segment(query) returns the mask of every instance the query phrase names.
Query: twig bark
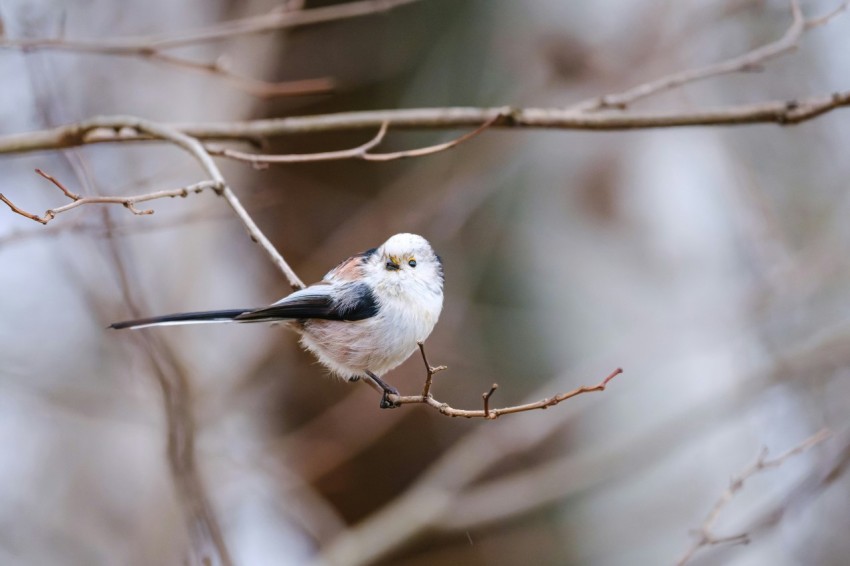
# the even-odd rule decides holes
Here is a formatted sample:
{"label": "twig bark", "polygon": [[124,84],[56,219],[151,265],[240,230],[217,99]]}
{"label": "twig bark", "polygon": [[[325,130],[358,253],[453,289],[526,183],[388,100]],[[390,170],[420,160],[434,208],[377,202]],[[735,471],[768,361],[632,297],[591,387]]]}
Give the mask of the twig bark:
{"label": "twig bark", "polygon": [[707,546],[726,544],[749,544],[750,536],[747,532],[729,536],[718,536],[713,533],[713,528],[721,513],[743,487],[748,479],[766,469],[779,467],[787,460],[806,451],[829,438],[832,434],[829,430],[823,429],[796,446],[776,457],[771,459],[767,459],[768,451],[764,447],[755,462],[744,469],[737,477],[732,479],[729,486],[716,501],[696,532],[696,539],[677,562],[677,566],[683,566],[688,563],[699,550]]}

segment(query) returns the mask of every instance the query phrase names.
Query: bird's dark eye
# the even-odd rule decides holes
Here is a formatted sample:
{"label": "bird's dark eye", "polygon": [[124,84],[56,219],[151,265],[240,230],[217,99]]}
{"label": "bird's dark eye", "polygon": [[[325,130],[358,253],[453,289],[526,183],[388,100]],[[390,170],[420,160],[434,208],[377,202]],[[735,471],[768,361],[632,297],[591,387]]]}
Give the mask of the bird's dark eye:
{"label": "bird's dark eye", "polygon": [[417,264],[416,260],[415,259],[411,259],[408,261],[408,265],[413,268],[415,268]]}

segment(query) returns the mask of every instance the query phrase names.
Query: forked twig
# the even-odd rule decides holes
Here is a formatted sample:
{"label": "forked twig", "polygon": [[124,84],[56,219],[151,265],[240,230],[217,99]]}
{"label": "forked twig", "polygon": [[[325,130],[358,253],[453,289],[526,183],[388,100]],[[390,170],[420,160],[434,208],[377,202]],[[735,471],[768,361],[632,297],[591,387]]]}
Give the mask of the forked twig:
{"label": "forked twig", "polygon": [[49,181],[63,192],[72,202],[60,207],[49,209],[41,216],[28,212],[16,205],[0,192],[0,201],[4,202],[12,211],[20,215],[45,225],[52,220],[59,214],[80,206],[92,204],[120,204],[136,215],[147,215],[155,213],[152,209],[138,209],[135,204],[165,198],[186,197],[190,194],[199,193],[206,189],[210,189],[218,192],[222,187],[221,183],[211,180],[199,182],[176,189],[160,191],[127,197],[113,196],[84,197],[70,191],[57,179],[40,169],[35,169],[36,173]]}
{"label": "forked twig", "polygon": [[[490,390],[482,395],[484,406],[484,410],[473,410],[457,409],[435,399],[431,394],[433,374],[448,368],[444,366],[432,367],[426,357],[424,343],[418,343],[426,369],[426,378],[422,395],[409,396],[389,395],[388,400],[398,405],[411,404],[425,404],[437,410],[443,415],[455,417],[495,419],[503,415],[549,408],[575,396],[591,392],[604,391],[608,383],[624,371],[619,367],[599,383],[593,386],[583,386],[568,392],[539,400],[535,402],[519,405],[493,409],[489,407],[489,399],[498,388],[498,384],[493,384]],[[369,379],[365,382],[375,387]]]}
{"label": "forked twig", "polygon": [[498,388],[498,384],[494,382],[489,391],[482,394],[483,401],[484,405],[484,417],[489,419],[489,401],[491,397],[495,392]]}
{"label": "forked twig", "polygon": [[419,342],[418,345],[426,370],[426,376],[425,383],[423,388],[422,397],[423,400],[430,396],[430,390],[432,386],[433,379],[433,375],[441,371],[448,369],[446,365],[435,366],[437,367],[431,366],[427,358],[423,342]]}
{"label": "forked twig", "polygon": [[779,467],[787,460],[806,451],[828,439],[831,435],[831,430],[823,429],[796,446],[774,458],[768,459],[768,450],[764,447],[760,452],[755,462],[746,467],[738,476],[732,479],[729,486],[716,501],[698,529],[695,530],[696,538],[692,544],[677,562],[677,566],[683,566],[689,562],[698,551],[704,547],[725,544],[747,544],[751,541],[749,533],[744,533],[728,536],[718,537],[713,532],[713,528],[722,511],[742,488],[747,480],[765,469]]}
{"label": "forked twig", "polygon": [[369,161],[383,162],[405,158],[426,156],[453,148],[477,136],[500,120],[504,118],[501,113],[497,113],[488,119],[474,130],[447,142],[415,149],[384,153],[372,153],[371,150],[380,145],[383,141],[388,131],[390,125],[387,120],[382,123],[376,135],[370,140],[359,146],[343,150],[305,154],[296,154],[276,155],[248,153],[228,148],[221,148],[207,145],[208,152],[213,155],[250,163],[256,167],[260,167],[277,164],[331,161],[347,159],[358,159]]}
{"label": "forked twig", "polygon": [[[227,184],[220,170],[199,139],[174,128],[144,119],[130,116],[93,117],[81,127],[76,129],[76,135],[83,139],[95,131],[111,131],[119,136],[138,136],[162,140],[182,149],[194,157],[210,179],[206,181],[171,191],[163,191],[135,197],[88,197],[51,211],[54,216],[60,212],[81,204],[96,203],[119,203],[133,211],[135,203],[166,197],[183,196],[194,190],[211,188],[226,201],[240,219],[252,240],[259,244],[285,276],[294,290],[302,289],[306,286],[260,229],[232,190]],[[49,222],[52,216],[39,217],[30,213],[24,213],[25,217],[44,223]],[[2,198],[4,202],[19,214],[24,211],[13,204],[7,198]],[[68,192],[64,188],[60,187],[66,195],[78,196]],[[145,211],[135,211],[144,215]]]}
{"label": "forked twig", "polygon": [[500,120],[504,118],[503,113],[497,113],[472,131],[450,141],[421,148],[380,154],[365,153],[361,158],[368,161],[379,161],[379,162],[411,157],[419,157],[429,155],[450,149],[477,136]]}
{"label": "forked twig", "polygon": [[615,108],[623,110],[633,103],[650,96],[708,78],[729,74],[746,72],[761,68],[762,64],[794,50],[798,48],[802,37],[806,31],[824,25],[847,9],[850,0],[845,0],[835,9],[819,18],[806,19],[802,12],[798,0],[791,0],[790,5],[792,16],[792,22],[781,38],[736,57],[702,67],[676,72],[636,86],[621,92],[597,97],[580,102],[569,109],[579,111],[595,111]]}
{"label": "forked twig", "polygon": [[248,153],[228,148],[223,148],[212,145],[206,145],[207,151],[212,155],[250,163],[257,168],[266,167],[272,164],[315,162],[360,158],[373,148],[379,145],[383,140],[389,128],[388,122],[383,122],[375,136],[360,146],[344,150],[303,154],[273,155]]}

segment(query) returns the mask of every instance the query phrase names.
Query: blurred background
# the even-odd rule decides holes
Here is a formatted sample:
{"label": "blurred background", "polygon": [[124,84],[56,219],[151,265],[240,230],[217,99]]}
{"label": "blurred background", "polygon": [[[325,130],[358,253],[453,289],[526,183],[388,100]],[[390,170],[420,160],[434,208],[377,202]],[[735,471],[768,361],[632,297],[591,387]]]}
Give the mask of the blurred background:
{"label": "blurred background", "polygon": [[[316,281],[339,260],[404,230],[423,234],[443,257],[447,276],[445,313],[427,345],[431,363],[450,366],[435,377],[434,395],[458,408],[479,408],[481,393],[499,382],[493,405],[510,405],[598,382],[618,366],[626,370],[605,392],[578,397],[558,407],[484,422],[446,418],[421,405],[382,412],[371,388],[331,380],[285,329],[261,326],[195,326],[120,333],[103,330],[111,321],[169,312],[259,306],[284,296],[290,288],[222,200],[211,194],[151,203],[157,214],[137,218],[120,207],[81,207],[44,226],[0,210],[0,562],[6,564],[180,564],[187,558],[190,536],[166,456],[167,427],[156,361],[167,358],[191,390],[196,464],[211,508],[235,564],[303,564],[320,559],[345,564],[673,564],[683,556],[714,502],[765,447],[776,456],[827,426],[836,434],[816,448],[752,477],[723,511],[712,530],[717,537],[749,533],[750,545],[713,545],[696,553],[689,564],[846,564],[850,545],[843,529],[850,521],[848,409],[850,405],[850,195],[850,113],[839,110],[794,127],[758,126],[618,132],[491,130],[450,152],[382,164],[353,161],[279,166],[261,170],[222,160],[223,172],[249,212],[305,281]],[[386,108],[501,105],[559,107],[748,51],[781,36],[791,22],[789,3],[779,0],[535,2],[424,0],[379,15],[183,48],[175,53],[204,62],[223,56],[238,74],[274,81],[332,77],[334,93],[262,100],[217,77],[141,59],[63,52],[0,51],[0,134],[32,131],[103,114],[130,114],[161,121],[222,121]],[[1,157],[0,190],[21,207],[38,212],[64,203],[61,193],[32,172],[38,166],[83,194],[138,194],[199,181],[203,174],[190,158],[166,144],[115,144]],[[277,9],[312,9],[332,2],[213,1],[1,0],[4,37],[86,39],[176,33]],[[753,73],[718,77],[642,101],[635,109],[674,110],[824,94],[849,88],[850,15],[805,34],[800,49]],[[302,135],[273,140],[267,151],[295,154],[353,147],[373,136],[372,132]],[[451,139],[463,132],[391,132],[381,150],[400,150]],[[421,391],[425,370],[416,356],[387,378],[406,395]],[[838,2],[804,2],[807,15],[823,15]]]}

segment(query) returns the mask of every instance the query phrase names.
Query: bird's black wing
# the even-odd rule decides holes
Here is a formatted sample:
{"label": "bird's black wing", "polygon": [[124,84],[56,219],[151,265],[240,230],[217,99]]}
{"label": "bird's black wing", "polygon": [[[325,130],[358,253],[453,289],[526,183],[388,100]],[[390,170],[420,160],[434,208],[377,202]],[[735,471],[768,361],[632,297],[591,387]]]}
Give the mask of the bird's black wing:
{"label": "bird's black wing", "polygon": [[336,288],[328,284],[316,285],[294,293],[272,305],[241,314],[233,319],[238,322],[255,322],[288,319],[314,319],[348,321],[364,320],[373,316],[378,312],[378,305],[370,287],[363,283],[350,283]]}

